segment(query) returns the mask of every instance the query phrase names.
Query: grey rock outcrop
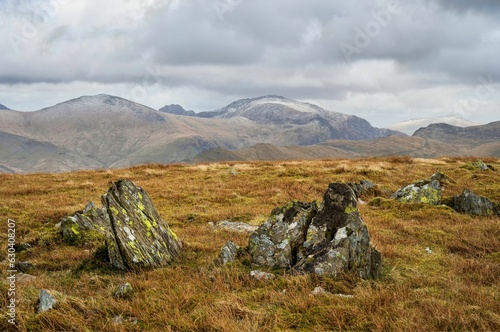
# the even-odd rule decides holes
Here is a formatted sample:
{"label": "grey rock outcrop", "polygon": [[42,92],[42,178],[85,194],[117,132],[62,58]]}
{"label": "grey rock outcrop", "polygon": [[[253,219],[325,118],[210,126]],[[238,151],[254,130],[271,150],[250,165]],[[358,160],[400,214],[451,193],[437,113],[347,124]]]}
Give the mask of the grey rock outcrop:
{"label": "grey rock outcrop", "polygon": [[299,254],[299,260],[294,269],[298,271],[311,272],[321,275],[337,276],[342,273],[353,273],[362,278],[376,278],[380,275],[382,263],[381,254],[371,244],[367,227],[361,217],[357,206],[356,197],[350,186],[340,183],[331,183],[324,196],[324,200],[321,207],[311,223],[306,235],[306,240],[303,244],[303,249]]}
{"label": "grey rock outcrop", "polygon": [[375,278],[379,276],[381,271],[381,254],[371,245],[368,230],[361,217],[357,206],[356,195],[349,185],[340,183],[331,183],[324,196],[324,200],[319,208],[316,203],[306,203],[294,202],[284,207],[273,210],[270,218],[250,237],[248,250],[255,264],[272,268],[278,268],[291,269],[298,273],[315,273],[319,275],[337,276],[342,273],[354,273],[362,278]]}
{"label": "grey rock outcrop", "polygon": [[305,235],[310,224],[318,209],[316,203],[310,203],[292,202],[286,206],[274,209],[271,214],[271,217],[265,222],[250,236],[248,250],[254,262],[259,265],[274,268],[290,268],[296,263],[298,253],[302,246],[305,240]]}
{"label": "grey rock outcrop", "polygon": [[494,203],[487,198],[477,195],[470,190],[466,189],[459,195],[453,197],[445,201],[444,203],[452,208],[456,211],[460,213],[465,213],[477,216],[485,216],[500,215],[500,205]]}
{"label": "grey rock outcrop", "polygon": [[134,270],[161,267],[166,265],[178,255],[182,247],[181,242],[160,216],[149,196],[145,191],[128,180],[121,180],[116,182],[109,188],[108,192],[101,197],[103,208],[96,208],[93,203],[89,203],[85,209],[72,216],[63,218],[61,225],[62,236],[69,242],[77,244],[92,241],[106,244],[110,264],[114,267],[121,270]]}
{"label": "grey rock outcrop", "polygon": [[44,289],[42,289],[39,295],[37,310],[37,313],[40,313],[53,309],[53,307],[57,302],[55,298],[47,291]]}

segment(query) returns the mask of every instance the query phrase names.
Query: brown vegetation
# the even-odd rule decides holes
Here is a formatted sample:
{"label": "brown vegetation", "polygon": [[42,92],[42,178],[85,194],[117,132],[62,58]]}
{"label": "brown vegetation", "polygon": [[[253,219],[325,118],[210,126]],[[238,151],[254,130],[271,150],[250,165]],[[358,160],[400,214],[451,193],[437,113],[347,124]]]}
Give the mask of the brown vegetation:
{"label": "brown vegetation", "polygon": [[[222,246],[230,239],[244,247],[249,236],[212,229],[207,223],[224,219],[260,224],[273,209],[295,199],[306,202],[320,199],[330,182],[370,180],[376,183],[385,198],[402,186],[442,170],[453,180],[445,187],[444,196],[457,195],[466,187],[496,202],[500,202],[500,171],[469,170],[462,167],[468,160],[453,158],[429,160],[399,157],[379,159],[212,163],[192,165],[148,165],[116,170],[85,171],[59,174],[0,175],[0,253],[1,268],[0,307],[5,309],[7,302],[6,270],[7,218],[17,220],[16,241],[31,243],[34,247],[17,254],[17,261],[30,261],[35,267],[32,273],[37,279],[17,285],[19,331],[288,331],[293,330],[326,331],[344,330],[367,331],[500,331],[500,226],[498,218],[474,217],[458,214],[447,207],[400,203],[384,199],[360,206],[362,216],[368,226],[373,243],[384,256],[383,277],[379,280],[362,281],[349,275],[339,279],[283,275],[272,281],[256,281],[248,276],[252,267],[245,261],[223,268],[216,268],[212,263]],[[128,178],[147,191],[163,218],[186,244],[181,259],[166,268],[138,273],[117,274],[94,262],[92,247],[71,247],[62,242],[54,225],[63,217],[83,208],[89,200],[97,202],[113,181]],[[41,288],[55,291],[59,301],[56,309],[35,315],[34,306]],[[114,288],[129,281],[136,291],[131,299],[115,299],[112,295]],[[317,285],[333,294],[308,296]],[[8,330],[10,326],[1,312],[0,330]],[[500,170],[500,160],[488,159],[496,170]],[[123,324],[113,324],[113,317],[123,316]],[[334,294],[351,294],[353,298],[340,297]],[[426,253],[425,247],[432,248],[433,254]]]}

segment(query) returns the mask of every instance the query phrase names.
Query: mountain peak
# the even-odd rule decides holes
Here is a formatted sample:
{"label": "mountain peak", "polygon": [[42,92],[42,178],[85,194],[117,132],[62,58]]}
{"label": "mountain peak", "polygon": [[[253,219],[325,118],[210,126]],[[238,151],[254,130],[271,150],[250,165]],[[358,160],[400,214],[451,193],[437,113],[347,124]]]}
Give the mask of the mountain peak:
{"label": "mountain peak", "polygon": [[194,116],[196,115],[194,111],[191,110],[187,111],[180,105],[176,104],[170,104],[172,105],[167,105],[159,109],[160,112],[162,112],[177,115],[190,116]]}

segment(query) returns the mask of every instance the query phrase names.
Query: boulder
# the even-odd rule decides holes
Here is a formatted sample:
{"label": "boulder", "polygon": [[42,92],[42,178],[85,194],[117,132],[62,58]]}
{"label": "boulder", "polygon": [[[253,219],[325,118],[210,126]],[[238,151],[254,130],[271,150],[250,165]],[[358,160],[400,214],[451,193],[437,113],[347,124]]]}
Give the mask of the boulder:
{"label": "boulder", "polygon": [[305,239],[305,235],[313,217],[315,216],[318,208],[316,203],[303,203],[294,201],[285,206],[273,210],[269,219],[265,222],[250,236],[248,250],[252,258],[252,261],[259,265],[274,268],[291,268],[297,262],[297,255]]}
{"label": "boulder", "polygon": [[175,234],[161,218],[149,196],[145,191],[128,180],[121,180],[116,182],[109,188],[108,192],[101,197],[103,208],[96,208],[92,202],[88,204],[84,210],[78,212],[74,215],[63,218],[61,222],[61,232],[64,239],[70,243],[77,244],[92,242],[98,244],[105,244],[107,249],[109,261],[112,266],[121,270],[134,270],[160,267],[164,266],[180,253],[182,245]]}
{"label": "boulder", "polygon": [[128,180],[120,180],[112,185],[108,192],[100,198],[108,213],[111,225],[112,233],[107,239],[108,252],[111,264],[120,269],[127,269],[131,270],[162,267],[172,261],[180,252],[182,245],[177,236],[161,218],[149,196],[145,191]]}
{"label": "boulder", "polygon": [[219,266],[224,266],[227,264],[233,263],[236,259],[238,255],[240,247],[232,241],[228,241],[225,246],[221,248],[221,251],[215,263]]}
{"label": "boulder", "polygon": [[488,165],[486,164],[481,160],[476,160],[476,161],[465,164],[465,165],[461,167],[464,168],[468,170],[475,171],[479,170],[481,171],[494,170],[493,166]]}
{"label": "boulder", "polygon": [[398,190],[391,196],[391,199],[395,199],[402,202],[423,203],[435,205],[441,204],[442,194],[442,183],[450,179],[443,173],[437,172],[428,179],[423,180],[409,185]]}
{"label": "boulder", "polygon": [[453,197],[445,201],[444,203],[452,208],[456,211],[460,213],[465,213],[477,216],[485,216],[500,215],[500,206],[492,202],[488,199],[484,197],[476,195],[473,191],[466,189],[459,195]]}
{"label": "boulder", "polygon": [[298,271],[313,273],[320,275],[337,276],[342,273],[353,273],[364,279],[378,277],[381,271],[381,254],[371,244],[367,227],[361,217],[357,206],[356,195],[348,185],[340,183],[332,183],[324,195],[324,199],[321,207],[308,228],[302,249],[299,253],[299,259],[294,269]]}
{"label": "boulder", "polygon": [[362,278],[378,277],[381,271],[381,254],[371,246],[369,234],[357,208],[356,195],[349,185],[340,183],[331,183],[324,196],[324,200],[319,208],[316,203],[307,203],[293,202],[284,207],[273,210],[271,217],[250,236],[248,250],[254,264],[274,268],[290,269],[299,273],[314,273],[319,275],[336,276],[342,273],[354,273]]}

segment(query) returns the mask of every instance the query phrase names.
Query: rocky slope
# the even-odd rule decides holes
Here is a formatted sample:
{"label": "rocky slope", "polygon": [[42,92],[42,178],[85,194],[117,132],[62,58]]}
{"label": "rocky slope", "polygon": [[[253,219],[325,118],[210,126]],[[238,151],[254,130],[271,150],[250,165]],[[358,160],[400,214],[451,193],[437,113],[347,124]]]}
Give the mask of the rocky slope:
{"label": "rocky slope", "polygon": [[196,114],[197,117],[224,119],[242,118],[262,126],[274,126],[278,132],[278,145],[310,145],[333,139],[346,139],[353,140],[372,139],[392,135],[400,135],[401,133],[385,129],[373,128],[368,121],[355,116],[325,110],[318,106],[312,104],[295,101],[280,96],[271,95],[255,98],[238,100],[221,109],[210,112],[201,112]]}

